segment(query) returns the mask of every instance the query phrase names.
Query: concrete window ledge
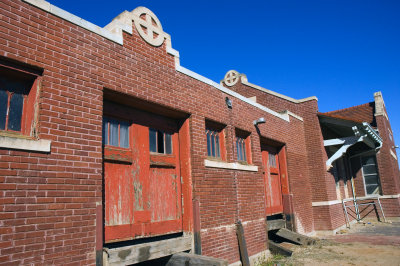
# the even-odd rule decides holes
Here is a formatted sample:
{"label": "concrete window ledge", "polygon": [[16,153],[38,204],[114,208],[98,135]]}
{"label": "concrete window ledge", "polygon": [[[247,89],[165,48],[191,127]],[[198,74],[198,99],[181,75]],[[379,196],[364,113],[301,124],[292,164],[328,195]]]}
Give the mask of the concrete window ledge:
{"label": "concrete window ledge", "polygon": [[228,169],[235,170],[249,171],[253,172],[257,172],[258,170],[258,166],[250,165],[246,165],[238,163],[230,163],[218,161],[209,160],[205,159],[204,164],[205,162],[205,167],[214,168]]}
{"label": "concrete window ledge", "polygon": [[42,152],[50,152],[51,146],[51,141],[42,139],[40,140],[36,140],[23,138],[7,136],[0,136],[0,148],[5,148],[21,150],[33,151]]}

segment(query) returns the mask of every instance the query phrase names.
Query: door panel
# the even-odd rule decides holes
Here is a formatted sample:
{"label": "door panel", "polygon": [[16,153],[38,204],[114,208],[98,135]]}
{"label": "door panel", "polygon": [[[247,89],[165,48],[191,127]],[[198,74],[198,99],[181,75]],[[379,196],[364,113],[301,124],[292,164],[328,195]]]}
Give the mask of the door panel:
{"label": "door panel", "polygon": [[283,212],[282,189],[280,173],[279,168],[279,161],[278,154],[276,149],[262,144],[262,158],[265,171],[264,174],[265,185],[266,205],[266,211],[267,215],[271,215]]}
{"label": "door panel", "polygon": [[[181,185],[179,155],[179,140],[177,123],[170,119],[138,111],[125,112],[130,116],[126,118],[131,121],[129,129],[129,148],[123,149],[106,145],[104,154],[110,154],[109,150],[123,150],[124,160],[115,156],[111,158],[105,157],[104,165],[105,199],[105,242],[112,242],[173,233],[182,231]],[[149,133],[150,127],[161,132],[167,132],[171,135],[172,147],[172,154],[167,154],[154,152],[150,152]],[[166,141],[160,134],[159,142]],[[140,115],[140,120],[135,118]]]}

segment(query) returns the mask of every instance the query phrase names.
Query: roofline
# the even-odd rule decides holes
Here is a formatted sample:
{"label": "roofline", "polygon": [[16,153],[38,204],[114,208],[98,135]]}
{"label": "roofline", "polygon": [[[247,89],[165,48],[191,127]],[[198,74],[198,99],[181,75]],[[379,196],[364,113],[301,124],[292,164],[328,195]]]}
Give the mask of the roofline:
{"label": "roofline", "polygon": [[[23,0],[23,1],[72,23],[114,42],[123,45],[123,41],[122,30],[132,34],[132,21],[126,25],[115,19],[109,24],[104,29],[64,10],[55,6],[44,0]],[[180,72],[215,88],[223,92],[249,104],[261,110],[285,121],[290,122],[290,115],[297,119],[302,120],[301,117],[291,112],[286,112],[278,113],[264,106],[254,102],[239,94],[223,86],[180,65],[179,52],[172,48],[171,39],[169,35],[164,32],[166,36],[166,47],[167,53],[174,56],[175,60],[175,67],[176,71]],[[113,30],[115,33],[109,31],[110,24],[114,26]],[[126,10],[119,15],[126,13]]]}
{"label": "roofline", "polygon": [[[306,98],[300,99],[295,99],[290,97],[276,92],[262,87],[258,85],[248,82],[247,76],[244,74],[238,74],[240,75],[242,84],[246,85],[253,88],[261,91],[275,96],[291,102],[294,103],[301,103],[314,100],[318,101],[318,98],[315,96],[311,96]],[[222,85],[223,80],[219,83]]]}
{"label": "roofline", "polygon": [[375,103],[373,102],[369,102],[365,103],[358,105],[345,108],[331,111],[321,113],[324,114],[334,114],[334,113],[343,111],[356,109],[362,106],[364,106],[368,105],[372,103]]}
{"label": "roofline", "polygon": [[330,118],[343,120],[346,121],[354,122],[360,124],[361,124],[365,121],[351,119],[346,117],[344,117],[337,115],[330,114],[324,113],[318,113],[317,115],[322,117],[326,117]]}

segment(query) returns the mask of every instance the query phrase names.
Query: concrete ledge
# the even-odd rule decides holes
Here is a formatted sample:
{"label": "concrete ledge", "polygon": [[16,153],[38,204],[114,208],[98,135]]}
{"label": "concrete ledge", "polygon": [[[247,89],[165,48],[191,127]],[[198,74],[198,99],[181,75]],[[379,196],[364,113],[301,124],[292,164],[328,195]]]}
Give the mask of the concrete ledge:
{"label": "concrete ledge", "polygon": [[343,203],[340,201],[342,200],[333,200],[331,201],[326,201],[316,202],[312,202],[312,207],[323,206],[327,206],[339,204]]}
{"label": "concrete ledge", "polygon": [[0,148],[4,148],[22,150],[32,151],[43,152],[50,152],[51,150],[51,141],[42,139],[41,140],[37,140],[21,138],[8,136],[0,136]]}
{"label": "concrete ledge", "polygon": [[[250,265],[261,265],[261,263],[267,260],[271,255],[271,254],[270,250],[267,250],[260,252],[249,257]],[[242,266],[242,265],[241,261],[239,261],[229,264],[229,266]]]}
{"label": "concrete ledge", "polygon": [[135,245],[109,249],[107,248],[104,249],[104,253],[106,253],[103,263],[104,266],[111,265],[126,265],[133,264],[145,261],[159,258],[171,255],[177,253],[185,251],[191,250],[192,246],[192,236],[184,236],[182,237],[159,241],[140,244]]}
{"label": "concrete ledge", "polygon": [[237,170],[248,171],[257,172],[258,170],[258,166],[250,165],[246,165],[238,163],[229,163],[225,162],[208,160],[207,159],[203,162],[205,163],[205,167],[214,168],[228,169],[233,170]]}

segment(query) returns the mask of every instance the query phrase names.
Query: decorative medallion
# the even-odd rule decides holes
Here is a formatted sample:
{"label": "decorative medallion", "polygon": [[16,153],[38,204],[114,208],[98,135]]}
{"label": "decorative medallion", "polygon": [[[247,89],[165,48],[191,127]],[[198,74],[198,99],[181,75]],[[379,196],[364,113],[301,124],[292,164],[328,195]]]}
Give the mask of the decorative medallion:
{"label": "decorative medallion", "polygon": [[132,11],[134,18],[134,24],[141,37],[148,43],[154,46],[161,46],[164,41],[165,36],[160,22],[154,13],[150,10],[144,7],[138,7]]}
{"label": "decorative medallion", "polygon": [[224,81],[227,86],[232,86],[236,84],[239,80],[240,76],[238,72],[234,70],[231,70],[227,72],[224,78]]}

